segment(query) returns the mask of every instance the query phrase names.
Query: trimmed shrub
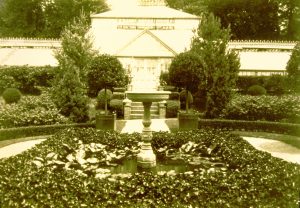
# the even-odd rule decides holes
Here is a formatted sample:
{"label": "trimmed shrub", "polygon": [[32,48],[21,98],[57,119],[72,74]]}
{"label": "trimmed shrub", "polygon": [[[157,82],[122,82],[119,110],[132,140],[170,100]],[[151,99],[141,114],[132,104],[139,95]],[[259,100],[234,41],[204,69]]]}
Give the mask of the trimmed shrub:
{"label": "trimmed shrub", "polygon": [[249,88],[247,92],[249,95],[257,96],[258,95],[265,95],[266,93],[266,89],[263,87],[259,85],[254,85],[250,87]]}
{"label": "trimmed shrub", "polygon": [[166,118],[176,118],[177,116],[177,114],[180,109],[180,101],[178,100],[167,100],[166,103]]}
{"label": "trimmed shrub", "polygon": [[267,82],[265,84],[265,89],[267,90],[268,94],[277,95],[281,95],[285,94],[288,90],[287,83],[287,76],[277,75],[271,75],[267,80]]}
{"label": "trimmed shrub", "polygon": [[[182,90],[179,95],[180,97],[180,103],[181,109],[185,109],[186,101],[186,90]],[[193,97],[191,93],[191,92],[188,91],[188,104],[190,107],[193,103]]]}
{"label": "trimmed shrub", "polygon": [[8,128],[25,126],[40,125],[60,124],[68,122],[67,118],[60,114],[58,110],[48,94],[43,94],[39,96],[23,96],[21,100],[17,103],[15,103],[8,105],[0,106],[0,128]]}
{"label": "trimmed shrub", "polygon": [[287,95],[278,97],[279,96],[255,96],[255,97],[247,95],[236,95],[229,104],[223,112],[223,118],[238,120],[249,120],[253,121],[258,120],[277,121],[297,123],[300,123],[300,96]]}
{"label": "trimmed shrub", "polygon": [[24,94],[40,94],[40,89],[39,91],[38,87],[47,87],[51,86],[51,84],[55,75],[56,67],[46,66],[41,67],[29,66],[3,66],[1,67],[0,68],[0,94],[3,83],[4,85],[5,83],[6,87],[12,87],[17,88]]}
{"label": "trimmed shrub", "polygon": [[109,103],[112,97],[112,91],[108,89],[107,88],[106,92],[107,93],[105,97],[105,89],[103,89],[99,91],[97,98],[97,102],[96,109],[104,109],[105,107],[105,102],[106,98],[108,103]]}
{"label": "trimmed shrub", "polygon": [[286,134],[300,137],[300,124],[284,123],[273,122],[261,121],[253,121],[235,120],[231,120],[211,119],[199,119],[199,129],[211,128],[220,129],[232,130],[251,131],[260,131],[274,133],[282,134]]}
{"label": "trimmed shrub", "polygon": [[109,104],[110,108],[110,109],[113,113],[115,111],[117,113],[117,117],[119,118],[123,118],[124,114],[123,107],[123,100],[117,99],[111,99]]}
{"label": "trimmed shrub", "polygon": [[111,99],[112,101],[113,99],[124,100],[125,98],[125,93],[123,92],[113,92]]}
{"label": "trimmed shrub", "polygon": [[79,123],[77,124],[60,124],[50,125],[36,126],[22,127],[14,128],[0,129],[0,141],[4,140],[8,140],[20,138],[31,137],[35,136],[52,135],[63,129],[74,127],[86,128],[90,127],[95,128],[95,124],[87,123]]}
{"label": "trimmed shrub", "polygon": [[19,101],[21,98],[21,93],[18,89],[14,88],[7,88],[7,90],[6,88],[2,94],[3,99],[4,99],[7,104],[15,103],[19,102]]}
{"label": "trimmed shrub", "polygon": [[237,90],[243,93],[247,93],[248,90],[251,86],[256,85],[265,86],[265,84],[267,81],[269,77],[267,76],[239,76],[236,83]]}

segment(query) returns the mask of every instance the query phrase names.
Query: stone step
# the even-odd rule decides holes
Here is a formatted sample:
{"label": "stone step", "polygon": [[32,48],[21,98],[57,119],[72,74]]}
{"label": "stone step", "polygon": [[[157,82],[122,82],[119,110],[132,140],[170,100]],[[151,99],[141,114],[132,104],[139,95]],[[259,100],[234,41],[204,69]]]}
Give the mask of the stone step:
{"label": "stone step", "polygon": [[[131,109],[131,114],[139,114],[143,115],[144,111],[143,109],[141,110]],[[150,109],[151,114],[158,114],[158,112],[159,114],[158,109]]]}
{"label": "stone step", "polygon": [[[134,106],[139,106],[143,107],[143,106],[142,102],[132,102],[131,104],[132,108]],[[151,108],[153,106],[158,106],[158,102],[152,102]]]}
{"label": "stone step", "polygon": [[[130,117],[130,119],[143,119],[143,114],[131,114]],[[155,114],[151,114],[151,119],[159,119],[159,115]]]}
{"label": "stone step", "polygon": [[[132,106],[131,109],[134,110],[138,110],[143,111],[144,109],[144,107],[142,106]],[[158,106],[151,106],[151,108],[149,109],[153,110],[158,111]]]}

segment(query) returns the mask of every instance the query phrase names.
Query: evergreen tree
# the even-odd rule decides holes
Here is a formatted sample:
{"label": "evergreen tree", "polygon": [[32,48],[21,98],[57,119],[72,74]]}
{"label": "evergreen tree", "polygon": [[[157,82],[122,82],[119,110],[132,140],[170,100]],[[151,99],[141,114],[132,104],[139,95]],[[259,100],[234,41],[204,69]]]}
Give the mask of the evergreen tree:
{"label": "evergreen tree", "polygon": [[76,122],[85,122],[88,118],[88,109],[87,104],[88,100],[86,86],[87,78],[86,80],[88,66],[96,53],[92,48],[92,44],[91,37],[87,33],[89,29],[88,21],[85,15],[81,14],[82,15],[65,29],[62,35],[62,48],[55,52],[55,56],[59,63],[56,76],[55,82],[53,86],[52,95],[54,101],[62,114],[70,117],[70,119]]}
{"label": "evergreen tree", "polygon": [[238,56],[235,52],[227,50],[227,44],[230,38],[230,29],[222,29],[219,19],[210,14],[208,17],[203,17],[195,36],[192,41],[191,51],[199,55],[201,60],[202,72],[202,76],[199,88],[200,91],[204,92],[204,96],[206,100],[206,117],[211,118],[218,117],[229,102],[231,98],[232,93],[237,78],[240,65]]}
{"label": "evergreen tree", "polygon": [[290,89],[294,92],[300,93],[300,43],[298,43],[293,50],[292,54],[287,64],[286,69],[288,74],[288,78],[290,87]]}

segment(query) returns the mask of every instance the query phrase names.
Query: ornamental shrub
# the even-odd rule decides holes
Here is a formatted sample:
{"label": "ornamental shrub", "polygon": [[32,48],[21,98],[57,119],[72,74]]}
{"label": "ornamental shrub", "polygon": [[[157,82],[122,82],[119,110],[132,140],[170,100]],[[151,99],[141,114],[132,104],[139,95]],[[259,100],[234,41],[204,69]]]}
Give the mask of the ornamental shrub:
{"label": "ornamental shrub", "polygon": [[177,116],[177,114],[180,109],[180,101],[178,100],[167,100],[166,103],[166,118],[176,118]]}
{"label": "ornamental shrub", "polygon": [[249,95],[257,96],[260,95],[265,95],[267,93],[265,88],[259,85],[254,85],[250,87],[249,88],[247,92]]}
{"label": "ornamental shrub", "polygon": [[100,109],[104,110],[105,109],[105,105],[106,99],[108,104],[112,98],[112,94],[113,95],[111,90],[107,89],[106,90],[106,96],[105,93],[105,89],[103,89],[99,91],[97,98],[97,102],[96,109]]}
{"label": "ornamental shrub", "polygon": [[7,104],[16,103],[21,99],[21,93],[18,89],[14,88],[7,88],[7,90],[6,88],[2,94],[3,99],[4,99]]}
{"label": "ornamental shrub", "polygon": [[67,123],[68,119],[64,116],[60,114],[58,110],[48,94],[42,94],[39,96],[23,96],[21,100],[17,103],[15,103],[8,105],[0,106],[0,128],[6,128],[19,127],[43,125],[62,124]]}
{"label": "ornamental shrub", "polygon": [[223,117],[228,119],[247,120],[253,121],[257,120],[276,121],[289,122],[296,123],[300,123],[300,96],[291,95],[277,96],[272,96],[268,95],[260,96],[236,95],[231,101],[227,107],[223,112]]}
{"label": "ornamental shrub", "polygon": [[110,109],[112,112],[116,112],[117,114],[117,118],[123,118],[124,114],[123,107],[123,100],[119,99],[111,99],[109,103]]}
{"label": "ornamental shrub", "polygon": [[115,99],[124,100],[125,98],[125,93],[123,92],[116,92],[114,91],[112,95],[111,99]]}
{"label": "ornamental shrub", "polygon": [[18,88],[18,86],[13,77],[5,74],[1,76],[0,74],[1,79],[0,77],[0,95],[2,95],[2,93],[3,93],[5,89],[10,88]]}
{"label": "ornamental shrub", "polygon": [[171,94],[169,96],[169,100],[180,100],[180,94],[177,92],[171,92]]}

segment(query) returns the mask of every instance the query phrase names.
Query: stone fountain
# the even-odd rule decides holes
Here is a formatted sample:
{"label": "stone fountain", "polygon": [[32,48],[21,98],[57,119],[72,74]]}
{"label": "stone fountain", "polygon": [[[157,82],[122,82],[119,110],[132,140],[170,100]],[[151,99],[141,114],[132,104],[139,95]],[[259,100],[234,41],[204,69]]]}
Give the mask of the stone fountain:
{"label": "stone fountain", "polygon": [[142,120],[143,125],[142,138],[143,144],[140,152],[137,157],[137,163],[138,167],[143,168],[152,168],[156,166],[156,157],[151,146],[152,135],[151,124],[151,114],[150,110],[152,103],[153,102],[157,102],[161,101],[166,100],[168,99],[171,92],[167,91],[150,91],[146,92],[132,91],[127,91],[126,93],[129,100],[136,102],[142,102],[143,104],[144,109],[143,122]]}

